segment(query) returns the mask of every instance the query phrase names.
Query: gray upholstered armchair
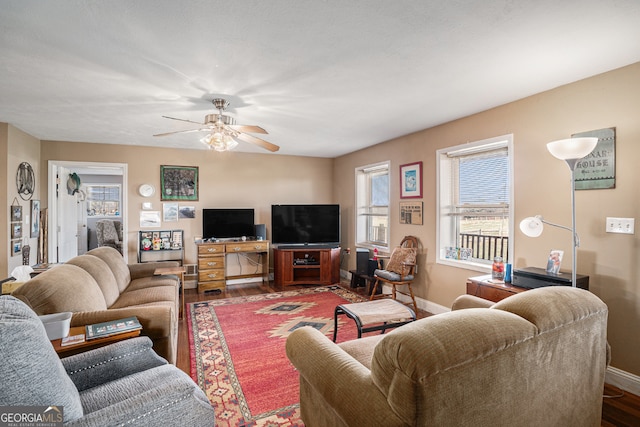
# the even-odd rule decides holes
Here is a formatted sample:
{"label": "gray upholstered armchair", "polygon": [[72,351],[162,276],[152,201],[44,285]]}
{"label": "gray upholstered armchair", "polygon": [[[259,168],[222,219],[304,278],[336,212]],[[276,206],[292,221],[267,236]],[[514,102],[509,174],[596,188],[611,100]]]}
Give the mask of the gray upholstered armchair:
{"label": "gray upholstered armchair", "polygon": [[157,355],[151,348],[151,341],[146,337],[130,339],[60,360],[46,336],[45,328],[34,312],[25,304],[13,297],[3,295],[0,299],[0,329],[2,336],[0,343],[0,376],[3,382],[0,392],[0,406],[39,406],[47,408],[63,409],[64,425],[75,426],[131,425],[142,426],[214,426],[214,411],[204,393],[189,376]]}
{"label": "gray upholstered armchair", "polygon": [[108,219],[104,219],[96,222],[96,238],[98,247],[105,246],[113,247],[122,253],[122,222]]}

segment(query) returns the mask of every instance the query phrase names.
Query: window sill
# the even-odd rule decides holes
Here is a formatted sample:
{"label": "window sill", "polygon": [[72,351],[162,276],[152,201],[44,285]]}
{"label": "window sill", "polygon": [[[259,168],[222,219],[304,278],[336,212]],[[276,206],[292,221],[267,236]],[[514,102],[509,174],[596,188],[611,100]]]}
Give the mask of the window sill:
{"label": "window sill", "polygon": [[440,264],[449,266],[459,268],[481,272],[487,274],[491,274],[491,265],[471,261],[467,261],[450,259],[441,259],[436,260],[436,264]]}

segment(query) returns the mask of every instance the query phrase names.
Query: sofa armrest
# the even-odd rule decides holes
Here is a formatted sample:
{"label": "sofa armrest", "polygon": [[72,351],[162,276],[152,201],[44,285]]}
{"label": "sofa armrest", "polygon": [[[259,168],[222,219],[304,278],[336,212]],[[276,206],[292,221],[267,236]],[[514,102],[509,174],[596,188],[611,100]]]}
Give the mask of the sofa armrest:
{"label": "sofa armrest", "polygon": [[152,341],[147,337],[138,337],[119,342],[103,347],[61,359],[67,373],[79,391],[85,390],[132,374],[150,369],[157,366],[167,364],[166,360],[157,355],[152,349]]}
{"label": "sofa armrest", "polygon": [[111,309],[96,311],[76,312],[72,313],[71,326],[82,326],[116,320],[135,316],[140,322],[143,328],[141,333],[152,338],[170,336],[171,330],[168,325],[172,325],[177,317],[175,311],[170,304],[157,304],[146,306],[135,306],[123,308]]}
{"label": "sofa armrest", "polygon": [[75,426],[90,426],[95,427],[120,425],[175,426],[179,425],[190,426],[197,426],[214,425],[215,414],[214,410],[204,394],[195,384],[183,383],[179,384],[165,384],[115,404],[87,414],[83,417],[64,424],[66,427]]}
{"label": "sofa armrest", "polygon": [[[392,412],[385,397],[378,387],[373,383],[369,369],[352,357],[315,328],[303,327],[293,332],[286,340],[286,352],[289,359],[299,372],[302,379],[308,383],[313,390],[314,398],[307,400],[300,399],[302,413],[312,414],[319,401],[324,401],[342,421],[346,425],[382,425],[389,426],[404,425],[399,417]],[[305,422],[313,422],[308,418]]]}
{"label": "sofa armrest", "polygon": [[489,308],[494,305],[494,302],[489,300],[478,297],[473,295],[463,294],[456,298],[452,306],[452,311],[461,309],[474,308]]}
{"label": "sofa armrest", "polygon": [[156,268],[169,267],[177,267],[181,264],[177,261],[160,261],[158,262],[149,262],[132,264],[128,264],[130,275],[132,280],[147,277],[153,276]]}

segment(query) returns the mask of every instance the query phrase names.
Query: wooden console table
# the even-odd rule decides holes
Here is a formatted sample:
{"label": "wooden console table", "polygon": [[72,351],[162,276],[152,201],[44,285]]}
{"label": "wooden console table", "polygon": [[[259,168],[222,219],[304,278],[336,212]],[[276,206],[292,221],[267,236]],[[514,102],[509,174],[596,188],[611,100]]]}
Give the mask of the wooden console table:
{"label": "wooden console table", "polygon": [[495,302],[497,302],[512,295],[529,290],[526,288],[522,288],[514,286],[508,283],[497,283],[491,281],[491,275],[483,275],[485,276],[480,276],[468,278],[466,284],[467,294],[472,295]]}
{"label": "wooden console table", "polygon": [[[198,261],[198,292],[203,292],[213,290],[224,290],[226,287],[226,281],[230,279],[236,279],[258,277],[262,277],[263,281],[269,282],[269,241],[245,241],[243,242],[215,242],[197,243]],[[260,255],[260,272],[245,274],[230,274],[227,265],[226,257],[230,254],[250,254],[252,253]]]}

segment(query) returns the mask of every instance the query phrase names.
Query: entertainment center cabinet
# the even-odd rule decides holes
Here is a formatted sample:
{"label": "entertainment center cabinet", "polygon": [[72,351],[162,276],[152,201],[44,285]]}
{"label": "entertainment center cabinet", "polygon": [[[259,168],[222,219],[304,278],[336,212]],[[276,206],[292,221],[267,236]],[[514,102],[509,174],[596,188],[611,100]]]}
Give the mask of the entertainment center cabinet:
{"label": "entertainment center cabinet", "polygon": [[[257,277],[261,277],[268,282],[269,280],[269,241],[253,241],[231,242],[215,242],[197,243],[198,261],[198,292],[203,292],[213,290],[224,290],[226,286],[226,281],[230,279],[237,279]],[[253,254],[259,254],[260,264],[260,272],[244,274],[230,274],[227,265],[226,257],[231,254],[238,254],[242,255]]]}
{"label": "entertainment center cabinet", "polygon": [[340,282],[340,248],[301,248],[273,248],[274,262],[274,281],[276,285],[283,286],[302,284],[321,285],[330,285]]}

